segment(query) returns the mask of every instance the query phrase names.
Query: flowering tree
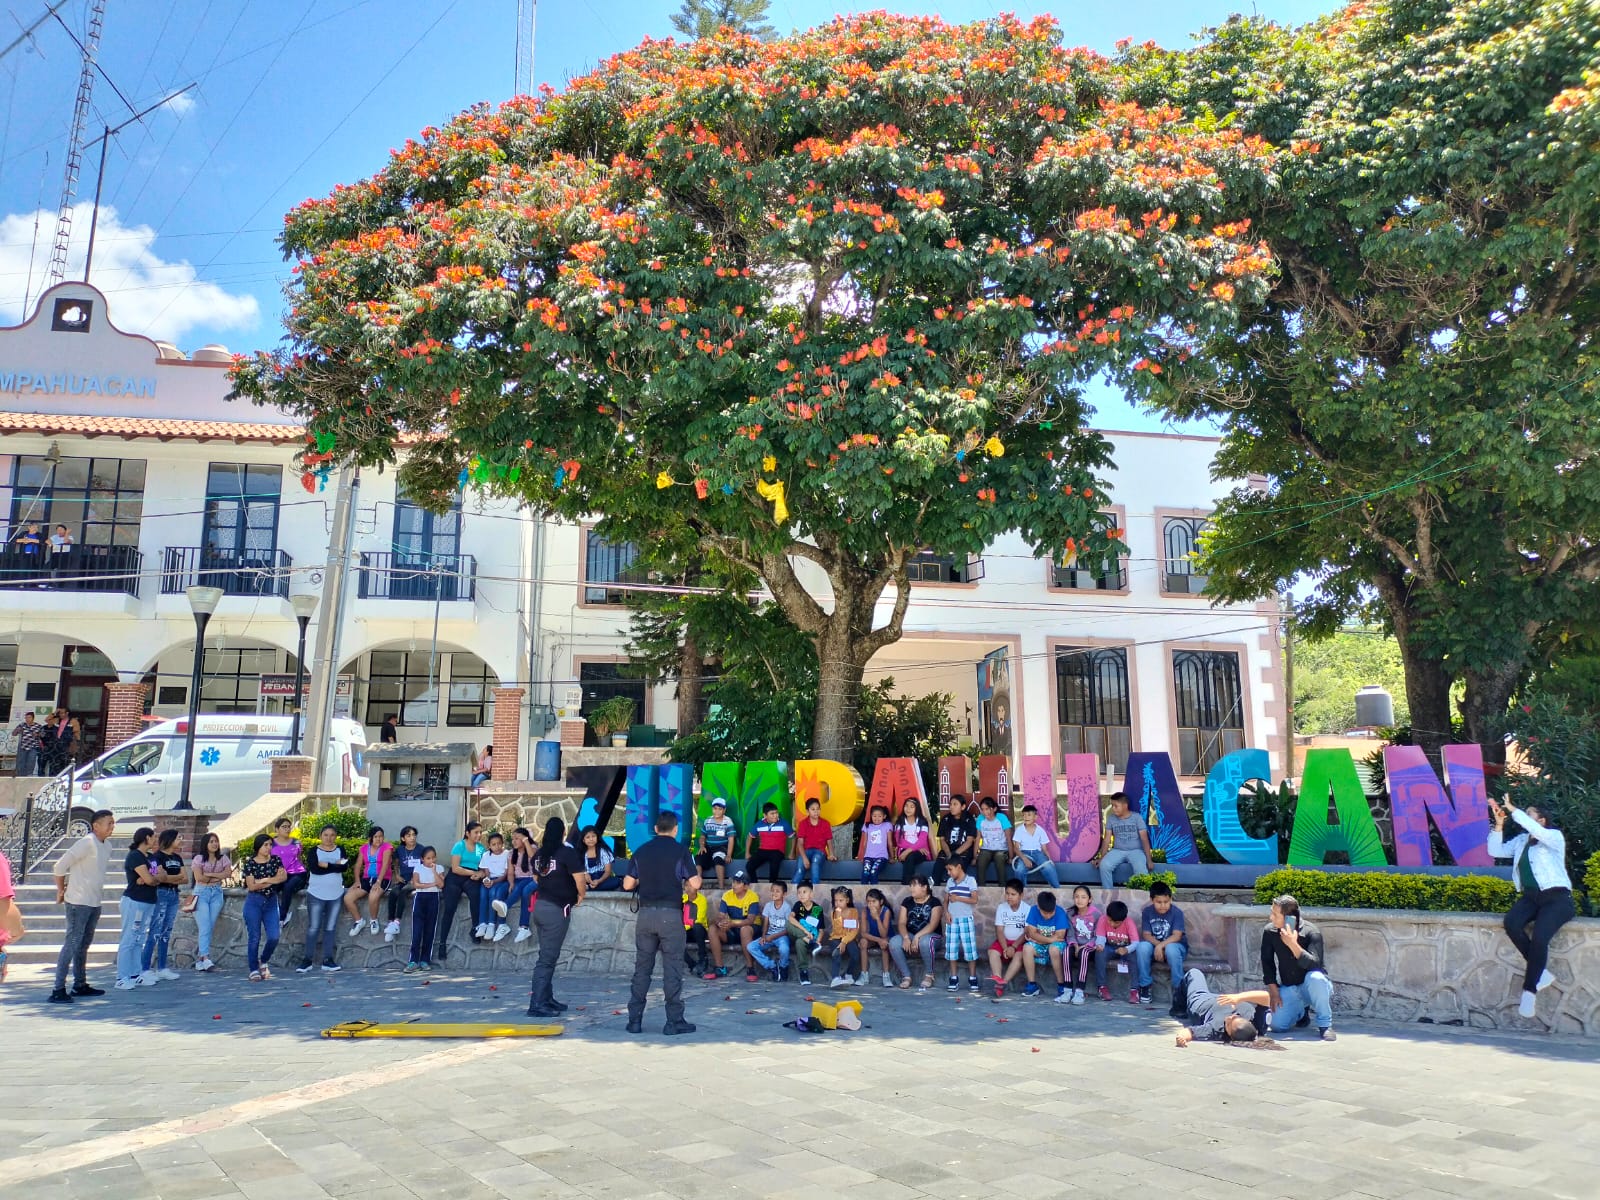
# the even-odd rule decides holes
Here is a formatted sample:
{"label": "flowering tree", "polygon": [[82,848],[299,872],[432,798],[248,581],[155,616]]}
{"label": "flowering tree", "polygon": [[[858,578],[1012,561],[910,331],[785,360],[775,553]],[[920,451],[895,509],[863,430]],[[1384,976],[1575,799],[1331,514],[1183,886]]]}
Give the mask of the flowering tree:
{"label": "flowering tree", "polygon": [[1105,370],[1124,377],[1167,369],[1265,292],[1269,260],[1242,223],[1217,225],[1224,188],[1261,189],[1265,148],[1238,133],[1186,122],[1173,111],[1109,103],[1110,65],[1091,52],[1062,50],[1054,24],[1003,18],[962,26],[878,14],[767,42],[729,31],[691,45],[649,41],[558,92],[470,111],[397,150],[379,174],[291,211],[282,240],[298,261],[285,347],[236,367],[238,394],[287,407],[307,419],[315,456],[373,465],[395,461],[401,435],[412,435],[401,474],[413,492],[440,497],[471,482],[568,519],[597,514],[608,539],[692,536],[707,552],[755,571],[817,650],[820,682],[814,752],[850,761],[863,665],[903,633],[909,559],[925,548],[966,556],[1006,531],[1019,531],[1042,557],[1113,550],[1121,534],[1098,523],[1107,443],[1084,428],[1079,384]]}

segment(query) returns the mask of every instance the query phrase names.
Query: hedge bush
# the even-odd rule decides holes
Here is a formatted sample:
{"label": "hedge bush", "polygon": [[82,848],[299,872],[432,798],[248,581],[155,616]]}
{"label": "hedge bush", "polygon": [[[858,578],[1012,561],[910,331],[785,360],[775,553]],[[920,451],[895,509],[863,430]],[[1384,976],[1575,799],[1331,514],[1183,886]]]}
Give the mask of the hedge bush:
{"label": "hedge bush", "polygon": [[1133,891],[1147,891],[1153,882],[1162,881],[1175,890],[1178,884],[1178,879],[1176,873],[1172,871],[1153,871],[1148,873],[1132,875],[1123,886]]}
{"label": "hedge bush", "polygon": [[1442,876],[1365,872],[1344,874],[1292,869],[1281,869],[1258,877],[1254,893],[1258,903],[1268,904],[1279,895],[1292,894],[1302,906],[1346,908],[1503,913],[1511,907],[1516,894],[1511,882],[1494,876]]}
{"label": "hedge bush", "polygon": [[1583,889],[1586,895],[1588,904],[1592,907],[1600,903],[1600,850],[1588,856],[1585,866],[1582,882]]}
{"label": "hedge bush", "polygon": [[[299,825],[291,829],[291,836],[300,842],[303,848],[302,861],[310,862],[315,849],[320,843],[320,830],[326,825],[333,825],[337,831],[336,841],[351,863],[344,873],[344,883],[347,887],[353,882],[355,865],[362,845],[366,842],[371,823],[364,811],[329,809],[302,820]],[[237,865],[251,856],[255,834],[241,840],[232,850],[233,860]],[[386,835],[391,842],[398,840],[386,831]]]}

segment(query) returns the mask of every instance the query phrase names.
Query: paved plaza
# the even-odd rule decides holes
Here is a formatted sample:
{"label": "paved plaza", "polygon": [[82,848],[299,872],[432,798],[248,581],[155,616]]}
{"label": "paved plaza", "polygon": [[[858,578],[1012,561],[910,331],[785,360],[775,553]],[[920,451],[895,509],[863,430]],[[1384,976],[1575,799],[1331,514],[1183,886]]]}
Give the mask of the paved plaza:
{"label": "paved plaza", "polygon": [[1060,1007],[1046,1001],[865,990],[864,1030],[804,1036],[782,1026],[829,989],[695,980],[687,991],[696,1035],[664,1039],[658,991],[641,1038],[624,1032],[624,980],[574,976],[557,989],[573,1007],[564,1037],[514,1042],[325,1041],[320,1028],[351,1019],[504,1020],[523,1016],[526,978],[357,972],[299,977],[291,970],[264,986],[233,976],[197,977],[57,1009],[30,970],[0,992],[0,1197],[196,1200],[206,1197],[614,1197],[805,1197],[1178,1197],[1195,1200],[1317,1200],[1595,1197],[1600,1145],[1589,1133],[1600,1102],[1600,1047],[1588,1040],[1500,1035],[1426,1026],[1344,1025],[1333,1045],[1297,1035],[1268,1050],[1173,1045],[1174,1021],[1120,1002]]}

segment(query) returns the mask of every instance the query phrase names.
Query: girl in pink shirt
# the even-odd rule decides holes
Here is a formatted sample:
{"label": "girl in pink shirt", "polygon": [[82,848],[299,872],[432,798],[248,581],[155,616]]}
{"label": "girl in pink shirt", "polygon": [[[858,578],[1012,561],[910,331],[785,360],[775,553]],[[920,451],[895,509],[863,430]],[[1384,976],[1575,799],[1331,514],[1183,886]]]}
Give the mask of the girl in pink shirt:
{"label": "girl in pink shirt", "polygon": [[387,841],[382,827],[375,826],[370,829],[368,840],[359,851],[352,885],[345,891],[344,908],[354,923],[352,936],[360,932],[361,920],[358,902],[365,897],[367,903],[369,932],[376,935],[380,930],[377,912],[381,898],[391,885],[394,872],[393,845]]}
{"label": "girl in pink shirt", "polygon": [[920,805],[915,799],[908,799],[903,806],[900,818],[894,826],[894,843],[897,857],[903,865],[902,879],[908,882],[914,877],[919,866],[931,859],[930,828],[923,816]]}

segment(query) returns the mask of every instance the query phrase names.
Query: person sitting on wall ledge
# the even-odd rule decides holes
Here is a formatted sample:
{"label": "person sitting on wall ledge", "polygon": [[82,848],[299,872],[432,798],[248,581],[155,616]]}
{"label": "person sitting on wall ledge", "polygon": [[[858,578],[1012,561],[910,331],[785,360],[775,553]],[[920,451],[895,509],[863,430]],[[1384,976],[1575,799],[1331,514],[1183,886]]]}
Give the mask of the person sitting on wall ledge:
{"label": "person sitting on wall ledge", "polygon": [[[1564,833],[1550,826],[1548,815],[1534,805],[1522,811],[1507,803],[1503,804],[1490,800],[1494,824],[1486,846],[1491,857],[1513,859],[1513,878],[1519,896],[1504,918],[1504,931],[1527,963],[1518,1012],[1527,1019],[1535,1015],[1537,993],[1556,981],[1547,967],[1550,943],[1556,932],[1576,914],[1566,867]],[[1508,816],[1522,831],[1507,840],[1503,828]]]}
{"label": "person sitting on wall ledge", "polygon": [[[1261,943],[1261,961],[1266,992],[1260,994],[1271,1007],[1269,1027],[1276,1032],[1303,1025],[1314,1015],[1320,1040],[1331,1041],[1335,1038],[1332,1028],[1332,984],[1325,970],[1322,935],[1316,926],[1302,918],[1297,900],[1292,895],[1281,895],[1273,901],[1270,920],[1263,932]],[[1254,998],[1258,993],[1249,993],[1247,998]]]}

